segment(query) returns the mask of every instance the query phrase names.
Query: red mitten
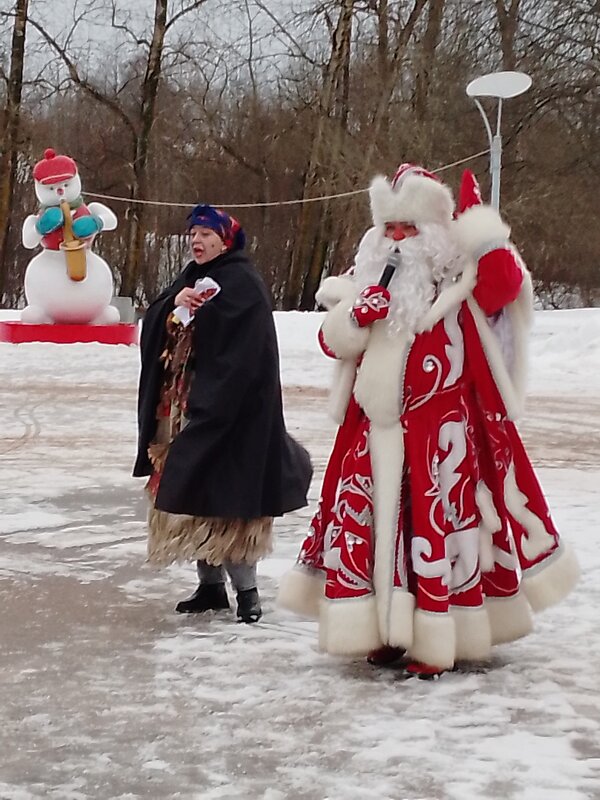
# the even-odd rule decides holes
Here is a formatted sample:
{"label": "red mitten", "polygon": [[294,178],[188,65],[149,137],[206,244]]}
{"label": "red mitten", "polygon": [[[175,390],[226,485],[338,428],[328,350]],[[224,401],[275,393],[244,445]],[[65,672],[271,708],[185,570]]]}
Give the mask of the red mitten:
{"label": "red mitten", "polygon": [[489,317],[516,299],[523,283],[523,271],[514,253],[509,247],[494,249],[481,257],[478,262],[477,283],[473,290],[473,295],[478,304]]}
{"label": "red mitten", "polygon": [[390,303],[390,292],[385,288],[378,285],[371,285],[362,290],[354,304],[351,313],[356,323],[360,327],[365,327],[379,320],[385,319],[388,315]]}

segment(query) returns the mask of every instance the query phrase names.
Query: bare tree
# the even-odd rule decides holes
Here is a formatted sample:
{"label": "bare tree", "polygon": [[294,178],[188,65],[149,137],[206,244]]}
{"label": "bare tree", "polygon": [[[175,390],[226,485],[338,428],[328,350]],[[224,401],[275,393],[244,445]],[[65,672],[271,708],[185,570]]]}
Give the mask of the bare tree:
{"label": "bare tree", "polygon": [[[183,3],[169,16],[170,0],[154,0],[154,11],[150,38],[141,37],[133,31],[129,25],[118,20],[116,0],[111,1],[111,24],[114,29],[122,31],[139,49],[144,66],[138,94],[133,109],[126,100],[119,99],[124,86],[112,92],[86,78],[69,52],[68,44],[61,44],[46,29],[39,21],[30,20],[54,51],[59,55],[67,69],[70,80],[80,90],[115,114],[121,122],[128,137],[130,154],[129,162],[130,172],[129,192],[131,204],[128,220],[127,250],[124,268],[121,273],[120,294],[134,296],[139,285],[144,259],[145,224],[146,212],[143,202],[148,199],[148,167],[153,128],[156,122],[157,100],[163,68],[165,38],[170,29],[181,19],[207,2],[209,0],[190,0],[187,4]],[[83,18],[83,13],[74,21],[74,28]],[[72,37],[72,32],[66,39],[67,43]]]}
{"label": "bare tree", "polygon": [[[304,180],[303,198],[308,200],[315,189],[328,189],[332,184],[326,179],[331,176],[332,161],[339,148],[340,138],[344,128],[346,117],[344,102],[344,80],[350,55],[354,0],[343,0],[339,5],[339,15],[332,37],[330,57],[326,66],[322,88],[319,98],[319,114],[317,119]],[[306,308],[312,306],[326,257],[327,237],[330,221],[327,206],[318,207],[313,203],[307,202],[301,208],[294,249],[292,253],[289,278],[285,289],[284,308]]]}
{"label": "bare tree", "polygon": [[494,0],[496,10],[498,26],[501,38],[502,58],[502,63],[503,69],[511,71],[515,69],[517,64],[517,59],[515,51],[515,37],[518,29],[519,13],[521,4],[521,0]]}
{"label": "bare tree", "polygon": [[[345,267],[368,221],[366,193],[320,202],[320,196],[365,188],[376,169],[391,171],[400,160],[422,161],[431,169],[484,149],[487,140],[477,110],[464,94],[467,82],[479,74],[513,66],[532,74],[533,89],[505,105],[502,207],[536,280],[543,303],[598,302],[600,233],[588,220],[596,202],[595,176],[600,168],[598,70],[600,47],[600,15],[594,0],[378,0],[230,0],[227,25],[201,25],[204,14],[189,14],[195,0],[159,0],[144,4],[127,4],[122,0],[76,0],[69,29],[59,29],[61,21],[34,20],[44,34],[29,21],[16,178],[10,214],[20,220],[31,204],[23,166],[53,141],[76,157],[85,175],[84,189],[122,196],[125,225],[97,242],[108,262],[120,268],[124,290],[146,301],[176,272],[183,257],[183,210],[162,205],[139,205],[126,199],[247,204],[318,199],[302,206],[286,204],[233,210],[247,230],[252,256],[271,287],[277,306],[310,308],[320,279]],[[8,243],[9,288],[16,300],[26,260],[13,235]],[[0,64],[0,131],[4,131],[8,115],[2,115],[9,75],[8,58]],[[111,31],[110,41],[101,35],[98,47],[81,45],[95,23]],[[487,158],[472,163],[487,193]],[[444,172],[445,181],[457,188],[460,168]],[[46,48],[41,58],[30,53],[37,45]],[[179,19],[188,14],[187,25],[173,30]],[[37,0],[36,15],[45,9]],[[52,93],[52,102],[38,104]]]}
{"label": "bare tree", "polygon": [[414,107],[416,117],[419,123],[423,124],[426,116],[431,83],[431,77],[435,61],[435,53],[441,37],[445,0],[430,0],[428,11],[426,28],[418,49],[417,60],[418,66],[415,78]]}
{"label": "bare tree", "polygon": [[19,126],[23,81],[28,0],[16,0],[14,11],[14,20],[9,71],[7,85],[6,104],[4,109],[0,143],[0,301],[5,293],[8,264],[8,242],[15,176],[18,152]]}

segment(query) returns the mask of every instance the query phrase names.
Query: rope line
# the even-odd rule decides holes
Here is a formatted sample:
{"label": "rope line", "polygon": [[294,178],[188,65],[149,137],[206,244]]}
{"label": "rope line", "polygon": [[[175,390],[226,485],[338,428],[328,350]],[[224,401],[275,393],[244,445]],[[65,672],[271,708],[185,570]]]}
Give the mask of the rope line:
{"label": "rope line", "polygon": [[[369,188],[363,188],[355,190],[322,196],[291,200],[266,202],[229,204],[212,203],[215,207],[223,209],[258,208],[285,206],[315,202],[319,202],[353,196],[367,192]],[[91,192],[81,192],[86,196],[133,204],[186,208],[194,206],[197,202],[185,203],[174,203],[165,201],[136,199]],[[459,165],[466,163],[489,153],[490,149],[486,149],[470,156],[432,170],[433,173],[440,173]]]}

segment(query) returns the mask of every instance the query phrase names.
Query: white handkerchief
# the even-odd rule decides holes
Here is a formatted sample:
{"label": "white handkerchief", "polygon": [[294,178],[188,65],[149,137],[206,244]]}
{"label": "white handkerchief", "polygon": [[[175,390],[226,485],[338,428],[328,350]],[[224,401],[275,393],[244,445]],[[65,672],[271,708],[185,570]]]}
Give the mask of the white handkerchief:
{"label": "white handkerchief", "polygon": [[[194,290],[202,295],[201,305],[200,307],[217,295],[221,289],[220,285],[210,277],[206,276],[204,278],[198,279],[194,285]],[[179,306],[174,309],[173,315],[185,326],[189,325],[192,320],[194,315],[190,312],[188,308],[184,306]]]}

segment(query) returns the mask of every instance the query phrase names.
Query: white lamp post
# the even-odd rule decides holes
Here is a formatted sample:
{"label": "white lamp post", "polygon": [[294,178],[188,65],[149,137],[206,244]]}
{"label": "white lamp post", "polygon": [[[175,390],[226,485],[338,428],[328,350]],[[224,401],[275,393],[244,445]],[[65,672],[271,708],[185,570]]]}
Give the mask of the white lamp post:
{"label": "white lamp post", "polygon": [[[517,96],[528,90],[532,83],[532,79],[526,73],[511,71],[504,71],[484,75],[471,81],[466,88],[467,95],[473,99],[481,114],[485,125],[490,147],[490,169],[492,185],[491,192],[491,204],[494,208],[499,209],[501,164],[502,159],[501,120],[503,100]],[[485,112],[478,98],[491,97],[498,99],[496,130],[494,135],[491,127]]]}

